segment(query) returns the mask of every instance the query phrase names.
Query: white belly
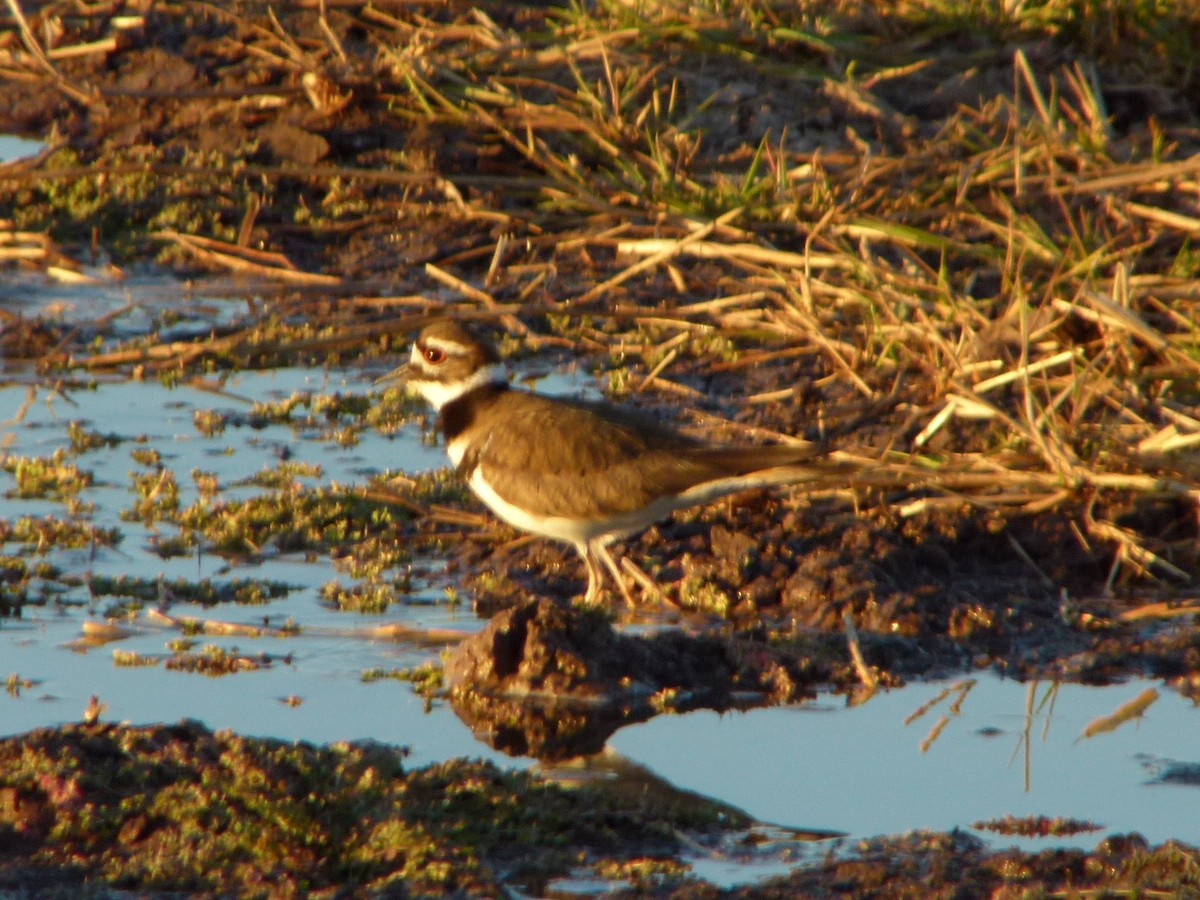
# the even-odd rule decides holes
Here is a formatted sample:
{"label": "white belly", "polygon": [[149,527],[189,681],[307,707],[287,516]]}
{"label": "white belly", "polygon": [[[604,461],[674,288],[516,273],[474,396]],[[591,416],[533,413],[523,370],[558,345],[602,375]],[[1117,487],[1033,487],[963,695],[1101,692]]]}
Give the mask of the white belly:
{"label": "white belly", "polygon": [[469,485],[472,490],[499,518],[516,528],[543,536],[577,545],[583,544],[604,532],[603,528],[597,529],[597,523],[560,516],[545,516],[533,514],[524,509],[509,502],[495,492],[483,477],[481,469],[477,467],[470,476]]}
{"label": "white belly", "polygon": [[[473,492],[502,520],[519,529],[581,547],[598,539],[604,544],[631,535],[668,516],[674,511],[706,503],[742,490],[803,482],[802,469],[794,470],[784,467],[699,484],[680,494],[660,497],[644,508],[599,519],[582,519],[566,516],[533,514],[501,497],[483,477],[481,467],[472,472],[468,483]],[[462,458],[464,447],[453,457]]]}

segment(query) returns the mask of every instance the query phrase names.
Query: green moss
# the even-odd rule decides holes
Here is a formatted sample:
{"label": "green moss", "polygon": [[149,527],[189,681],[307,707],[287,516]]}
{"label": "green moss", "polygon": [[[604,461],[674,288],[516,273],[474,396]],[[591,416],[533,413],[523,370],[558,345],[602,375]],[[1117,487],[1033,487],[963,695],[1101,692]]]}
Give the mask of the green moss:
{"label": "green moss", "polygon": [[21,677],[18,673],[12,673],[5,679],[5,689],[9,696],[16,698],[20,697],[22,691],[29,689],[35,686],[37,682],[33,680]]}
{"label": "green moss", "polygon": [[143,473],[135,472],[129,474],[138,498],[133,507],[121,512],[121,519],[128,521],[139,521],[145,524],[172,520],[180,505],[178,485],[172,470],[165,468],[159,468]]}
{"label": "green moss", "polygon": [[174,519],[183,529],[197,533],[211,543],[215,552],[229,554],[258,553],[269,540],[281,552],[320,550],[351,544],[396,528],[395,513],[342,488],[307,489],[290,484],[281,489],[249,499],[212,504],[201,501],[181,511]]}
{"label": "green moss", "polygon": [[266,488],[285,489],[292,487],[296,484],[297,480],[303,478],[307,479],[318,480],[322,478],[322,470],[319,465],[290,461],[285,461],[270,469],[264,469],[244,480],[235,483],[235,486],[253,485]]}
{"label": "green moss", "polygon": [[126,597],[145,602],[158,602],[166,595],[179,601],[210,605],[231,602],[243,605],[258,605],[286,596],[293,588],[284,582],[247,579],[233,579],[229,582],[215,583],[206,578],[195,582],[180,578],[172,580],[118,576],[92,576],[89,584],[91,592],[98,596]]}
{"label": "green moss", "polygon": [[[118,259],[128,258],[148,245],[148,237],[158,230],[169,229],[233,242],[250,193],[260,189],[245,179],[228,177],[231,160],[218,152],[193,149],[167,151],[153,144],[116,144],[106,143],[102,161],[86,158],[82,152],[71,148],[59,149],[44,162],[45,176],[8,193],[18,229],[50,232],[60,241],[89,240],[96,233],[104,236],[105,248]],[[172,242],[160,255],[160,261],[185,261],[180,248]]]}
{"label": "green moss", "polygon": [[226,425],[226,416],[222,413],[212,410],[196,410],[193,417],[194,424],[198,432],[206,437],[214,437],[224,432]]}
{"label": "green moss", "polygon": [[[455,505],[471,502],[472,495],[462,479],[449,467],[412,476],[401,474],[398,478],[404,483],[403,496],[423,504],[434,504]],[[391,483],[395,476],[385,473],[370,480],[370,490],[379,489],[385,494],[393,490]]]}
{"label": "green moss", "polygon": [[437,664],[429,663],[413,668],[402,668],[385,670],[381,668],[370,669],[363,672],[360,678],[365,684],[387,679],[392,679],[412,684],[414,692],[429,701],[441,696],[445,688],[443,667]]}
{"label": "green moss", "polygon": [[64,461],[67,452],[59,448],[51,457],[9,457],[3,460],[2,468],[13,475],[16,483],[15,489],[5,493],[5,497],[27,499],[52,499],[63,500],[76,497],[81,490],[92,483],[92,474]]}
{"label": "green moss", "polygon": [[406,773],[403,750],[378,745],[317,747],[210,732],[194,722],[168,727],[135,728],[97,724],[45,729],[0,741],[0,834],[21,844],[24,865],[48,870],[63,867],[90,881],[135,890],[187,891],[258,896],[295,895],[317,891],[372,895],[388,890],[412,897],[499,895],[501,882],[539,884],[548,875],[565,873],[585,853],[609,862],[675,847],[674,823],[661,821],[642,797],[625,799],[584,788],[567,791],[523,772],[505,773],[486,763],[453,761]]}
{"label": "green moss", "polygon": [[[409,539],[391,529],[380,534],[369,536],[345,548],[338,548],[335,552],[334,564],[339,570],[347,572],[352,578],[366,580],[378,580],[389,570],[397,568],[409,562],[412,557]],[[412,591],[411,572],[406,569],[396,580],[396,589],[404,593]],[[386,511],[377,510],[384,519],[389,515]]]}
{"label": "green moss", "polygon": [[141,654],[136,652],[117,649],[113,651],[113,657],[114,665],[118,667],[152,667],[158,665],[161,660],[157,657]]}
{"label": "green moss", "polygon": [[299,408],[308,408],[311,403],[312,396],[311,392],[294,392],[291,396],[283,400],[270,402],[255,402],[248,417],[248,422],[254,427],[262,427],[269,423],[277,423],[286,424],[291,422],[293,412]]}
{"label": "green moss", "polygon": [[680,587],[679,605],[684,609],[711,614],[723,618],[727,617],[733,605],[733,601],[725,590],[712,581],[698,575],[692,574],[685,577]]}
{"label": "green moss", "polygon": [[89,523],[73,519],[63,519],[48,516],[40,518],[22,517],[14,521],[0,520],[0,544],[14,542],[27,544],[32,552],[44,553],[51,549],[78,549],[93,546],[115,546],[121,541],[121,534],[118,529],[97,528]]}
{"label": "green moss", "polygon": [[228,649],[215,645],[207,645],[194,653],[187,650],[177,653],[166,661],[165,668],[169,670],[203,674],[211,677],[215,677],[249,671],[256,671],[270,666],[271,659],[263,653],[252,657],[240,654],[236,647]]}
{"label": "green moss", "polygon": [[161,454],[156,449],[141,447],[131,451],[131,458],[141,465],[148,467],[157,468],[161,466]]}
{"label": "green moss", "polygon": [[92,450],[116,446],[125,439],[115,434],[102,435],[98,432],[85,429],[80,422],[69,422],[67,433],[72,453],[79,455]]}
{"label": "green moss", "polygon": [[399,579],[391,582],[373,581],[359,584],[346,588],[336,582],[329,582],[322,587],[320,593],[321,599],[327,606],[342,611],[351,611],[366,614],[377,614],[385,612],[392,604],[401,602],[411,587],[405,579]]}

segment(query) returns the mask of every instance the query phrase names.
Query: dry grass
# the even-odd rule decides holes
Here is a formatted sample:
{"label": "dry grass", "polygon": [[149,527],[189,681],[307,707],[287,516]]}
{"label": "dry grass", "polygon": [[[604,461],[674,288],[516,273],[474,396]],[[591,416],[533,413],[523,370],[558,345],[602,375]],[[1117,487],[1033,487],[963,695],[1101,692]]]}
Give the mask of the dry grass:
{"label": "dry grass", "polygon": [[[421,295],[436,288],[456,296],[456,314],[489,321],[529,344],[619,350],[646,368],[639,387],[691,405],[688,374],[807,358],[820,410],[848,458],[870,461],[862,482],[884,487],[906,515],[967,502],[1021,514],[1069,511],[1080,543],[1114,548],[1113,576],[1193,582],[1200,482],[1200,251],[1200,169],[1195,74],[1200,55],[1200,13],[1186,0],[1052,0],[1048,2],[703,2],[686,5],[614,1],[551,7],[331,3],[278,18],[261,5],[160,4],[124,50],[100,49],[110,61],[154,44],[159,26],[197,20],[223,40],[171,48],[172,53],[256,73],[236,99],[192,88],[152,101],[169,107],[210,97],[215,129],[227,119],[245,130],[247,104],[313,135],[390,133],[364,150],[337,148],[307,164],[285,158],[188,155],[197,134],[179,130],[174,148],[140,163],[164,178],[255,185],[253,209],[235,189],[218,192],[230,236],[165,229],[144,211],[130,219],[205,263],[302,286],[275,314],[322,316],[319,330],[265,338],[258,322],[210,341],[76,353],[61,363],[92,368],[148,362],[158,367],[340,353],[367,345],[386,348],[444,303]],[[130,93],[69,53],[31,51],[32,28],[0,39],[0,79],[62,90],[72,108],[119,109]],[[0,173],[4,196],[34,198],[73,179],[123,176],[133,164],[97,156],[68,171],[48,163]],[[336,252],[352,236],[390,261],[389,238],[407,248],[423,229],[440,248],[410,255],[411,267],[355,268]],[[40,248],[39,224],[16,215],[0,254],[15,261]],[[789,383],[737,399],[769,432],[774,408],[795,394]],[[1145,528],[1122,523],[1111,510],[1168,502],[1177,512]],[[327,271],[308,275],[293,264],[297,229],[323,250],[302,264]],[[79,47],[103,40],[106,26],[88,19],[73,25]],[[337,301],[314,296],[342,278]]]}

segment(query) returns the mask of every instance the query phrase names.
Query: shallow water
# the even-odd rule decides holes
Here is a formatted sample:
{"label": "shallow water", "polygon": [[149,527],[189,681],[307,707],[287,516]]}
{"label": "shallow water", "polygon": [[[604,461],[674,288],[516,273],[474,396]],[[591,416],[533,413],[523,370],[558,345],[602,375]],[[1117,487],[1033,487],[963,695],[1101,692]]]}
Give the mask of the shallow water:
{"label": "shallow water", "polygon": [[41,142],[8,135],[0,135],[0,163],[11,161],[33,156],[40,152],[45,147]]}
{"label": "shallow water", "polygon": [[[298,587],[287,597],[259,606],[173,604],[170,613],[246,624],[296,622],[305,632],[295,638],[199,637],[196,642],[271,655],[270,668],[218,678],[149,668],[117,667],[112,649],[162,655],[178,632],[147,626],[125,640],[81,653],[68,647],[111,601],[92,603],[83,587],[0,623],[0,678],[14,673],[37,684],[0,698],[0,734],[79,720],[92,694],[107,706],[104,719],[142,723],[192,718],[250,735],[321,742],[366,739],[410,746],[414,765],[460,756],[489,758],[506,765],[528,766],[531,761],[505,759],[477,742],[444,703],[427,713],[408,685],[389,680],[362,683],[364,669],[408,667],[437,658],[437,648],[354,636],[354,630],[388,622],[474,631],[483,625],[468,610],[441,603],[440,559],[417,560],[434,573],[434,585],[377,616],[334,611],[321,604],[317,590],[329,580],[352,581],[321,554],[309,562],[296,555],[267,553],[261,562],[233,564],[213,554],[164,561],[149,549],[154,530],[118,517],[135,500],[128,473],[143,469],[130,455],[135,448],[156,448],[177,477],[183,506],[196,499],[192,469],[215,471],[223,485],[276,466],[284,449],[293,461],[321,464],[320,483],[356,484],[385,469],[415,472],[444,466],[442,450],[424,445],[414,425],[392,438],[366,430],[357,446],[345,448],[313,428],[232,426],[212,438],[199,433],[192,420],[198,409],[245,413],[251,400],[280,400],[296,392],[367,392],[375,373],[293,369],[236,375],[217,393],[191,386],[169,389],[155,382],[112,382],[62,397],[19,383],[0,388],[0,438],[11,455],[47,456],[67,444],[68,422],[131,439],[115,447],[88,452],[76,460],[97,482],[80,496],[96,506],[91,519],[99,526],[120,526],[126,538],[114,549],[50,552],[46,558],[73,574],[275,579]],[[953,697],[910,725],[903,721],[946,686],[922,683],[882,694],[852,710],[835,696],[802,706],[721,715],[705,712],[661,717],[616,733],[609,747],[674,784],[737,806],[766,822],[797,828],[842,831],[855,838],[922,828],[948,829],[1008,815],[1068,816],[1104,825],[1103,832],[1041,841],[994,837],[996,845],[1092,847],[1108,833],[1138,830],[1155,843],[1172,837],[1200,844],[1195,787],[1154,783],[1154,761],[1196,762],[1200,720],[1191,704],[1166,688],[1141,720],[1081,741],[1086,725],[1140,694],[1148,684],[1132,683],[1101,689],[1066,685],[1030,719],[1025,714],[1029,687],[982,674],[928,751],[920,746]],[[725,884],[779,872],[798,862],[794,846],[745,864],[735,860],[697,860],[698,872]],[[58,501],[4,499],[3,516],[66,514]],[[578,383],[551,379],[550,392],[575,390]],[[0,492],[12,488],[13,477],[0,472]],[[1050,686],[1039,685],[1034,699],[1040,704]]]}
{"label": "shallow water", "polygon": [[[905,719],[953,682],[913,685],[878,695],[862,706],[848,709],[840,698],[825,698],[801,708],[774,708],[722,715],[703,711],[684,716],[662,716],[616,733],[609,746],[650,768],[679,788],[699,791],[740,807],[758,819],[792,827],[840,830],[856,836],[922,829],[947,830],[1009,815],[1063,817],[1092,821],[1103,830],[1066,839],[1038,840],[994,839],[1000,845],[1092,847],[1106,835],[1137,830],[1153,843],[1173,838],[1200,844],[1199,789],[1154,781],[1163,761],[1195,762],[1200,741],[1200,716],[1191,702],[1166,689],[1142,719],[1082,740],[1086,725],[1138,696],[1149,685],[1139,682],[1101,688],[1061,684],[1052,709],[1025,716],[1029,686],[984,674],[927,752],[920,748],[947,704],[906,726]],[[1034,687],[1039,702],[1052,687],[1044,683]]]}
{"label": "shallow water", "polygon": [[[209,644],[292,659],[263,670],[214,679],[152,667],[116,667],[112,649],[162,655],[178,631],[144,627],[142,634],[82,653],[63,646],[80,637],[84,621],[96,621],[114,598],[102,598],[93,608],[83,587],[46,606],[26,605],[20,619],[0,619],[0,671],[38,682],[16,698],[0,696],[0,728],[5,734],[78,719],[92,694],[99,695],[110,719],[143,722],[196,718],[215,728],[232,728],[247,734],[319,741],[367,738],[410,745],[417,763],[461,755],[490,756],[447,709],[427,717],[407,686],[393,681],[361,684],[364,669],[414,666],[437,656],[427,647],[346,636],[350,630],[391,623],[475,631],[484,623],[441,602],[441,592],[430,590],[375,616],[334,611],[318,601],[318,589],[329,580],[349,581],[324,558],[310,562],[285,553],[237,566],[214,554],[163,560],[148,547],[157,530],[119,519],[134,500],[128,473],[144,470],[129,456],[134,449],[156,449],[178,480],[182,507],[199,495],[190,474],[195,468],[217,473],[223,485],[275,467],[285,447],[292,461],[321,464],[324,482],[355,483],[384,468],[427,469],[441,464],[440,452],[421,444],[414,433],[399,441],[366,431],[359,447],[345,448],[278,424],[261,429],[234,426],[210,439],[192,425],[196,410],[247,412],[246,402],[188,387],[168,389],[156,382],[100,384],[95,391],[73,392],[68,403],[41,389],[19,423],[11,421],[27,401],[27,389],[15,385],[0,392],[0,435],[12,455],[47,456],[67,444],[66,427],[73,420],[97,432],[129,438],[125,443],[84,453],[77,465],[92,472],[96,483],[81,496],[96,505],[91,519],[97,527],[119,527],[126,537],[114,548],[54,551],[45,557],[69,573],[103,576],[277,580],[300,588],[263,606],[172,604],[170,614],[252,625],[293,621],[306,631],[295,639],[199,636],[197,646]],[[283,370],[239,375],[225,384],[227,394],[268,401],[284,399],[296,391],[367,390],[370,378],[361,375],[355,385],[319,370]],[[64,515],[63,505],[54,501],[5,499],[5,517]],[[294,695],[304,700],[291,708],[279,699]],[[13,477],[3,472],[0,483],[8,491]]]}

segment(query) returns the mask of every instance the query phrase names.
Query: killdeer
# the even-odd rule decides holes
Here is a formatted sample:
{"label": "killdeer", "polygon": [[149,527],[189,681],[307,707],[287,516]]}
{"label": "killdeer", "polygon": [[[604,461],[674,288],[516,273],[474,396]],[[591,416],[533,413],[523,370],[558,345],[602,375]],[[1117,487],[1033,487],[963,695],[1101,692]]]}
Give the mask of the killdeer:
{"label": "killdeer", "polygon": [[584,602],[595,603],[601,596],[604,564],[628,602],[633,602],[607,546],[614,541],[635,534],[674,511],[704,503],[745,489],[811,480],[817,470],[803,464],[819,451],[812,445],[727,446],[703,442],[637,413],[600,402],[548,397],[511,387],[494,348],[460,325],[443,319],[423,328],[414,344],[409,361],[376,382],[406,384],[437,409],[448,456],[473,491],[499,518],[519,529],[574,545],[584,560],[589,580]]}

